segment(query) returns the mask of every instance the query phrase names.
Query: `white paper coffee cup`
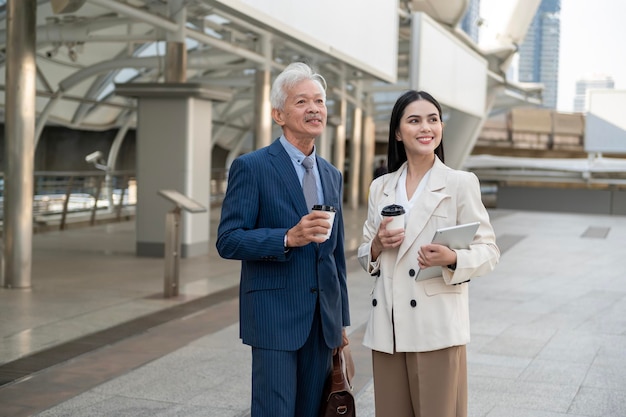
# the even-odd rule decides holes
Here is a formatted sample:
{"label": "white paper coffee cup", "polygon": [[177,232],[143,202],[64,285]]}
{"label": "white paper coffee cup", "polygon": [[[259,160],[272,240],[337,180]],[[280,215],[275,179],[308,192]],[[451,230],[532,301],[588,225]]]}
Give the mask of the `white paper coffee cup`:
{"label": "white paper coffee cup", "polygon": [[381,214],[384,217],[388,217],[392,218],[391,222],[386,225],[387,230],[405,229],[405,211],[403,207],[399,205],[394,204],[392,205],[386,206],[382,209]]}
{"label": "white paper coffee cup", "polygon": [[317,234],[317,237],[325,237],[326,239],[330,238],[330,237],[332,230],[335,217],[336,210],[333,206],[325,205],[314,205],[312,210],[317,210],[322,211],[326,213],[330,216],[327,220],[329,222],[329,226],[328,231],[324,234]]}
{"label": "white paper coffee cup", "polygon": [[386,226],[387,230],[405,229],[405,214],[400,214],[402,215],[398,215],[391,217],[392,219]]}

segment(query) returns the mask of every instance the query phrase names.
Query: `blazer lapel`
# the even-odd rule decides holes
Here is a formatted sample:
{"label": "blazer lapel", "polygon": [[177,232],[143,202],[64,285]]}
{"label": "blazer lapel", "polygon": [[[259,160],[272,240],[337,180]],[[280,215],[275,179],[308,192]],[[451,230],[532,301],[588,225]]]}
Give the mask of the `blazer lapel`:
{"label": "blazer lapel", "polygon": [[428,181],[421,195],[418,196],[418,200],[410,212],[406,222],[407,226],[405,232],[405,237],[403,242],[400,247],[397,259],[400,260],[422,233],[426,225],[441,201],[450,196],[444,192],[447,173],[445,166],[437,158],[430,174]]}
{"label": "blazer lapel", "polygon": [[384,184],[382,191],[382,197],[379,203],[378,210],[379,214],[383,207],[388,206],[386,205],[396,204],[396,189],[402,170],[405,169],[406,161],[399,169],[390,174],[383,177]]}

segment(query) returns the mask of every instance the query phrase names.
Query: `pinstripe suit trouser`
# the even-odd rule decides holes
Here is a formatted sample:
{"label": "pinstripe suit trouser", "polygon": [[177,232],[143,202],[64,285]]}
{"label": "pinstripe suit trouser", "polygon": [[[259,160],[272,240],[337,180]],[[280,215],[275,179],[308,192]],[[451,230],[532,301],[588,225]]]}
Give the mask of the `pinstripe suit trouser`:
{"label": "pinstripe suit trouser", "polygon": [[317,417],[321,398],[326,378],[331,369],[332,350],[326,344],[323,337],[319,309],[318,305],[315,313],[309,337],[303,346],[298,351],[286,351],[252,348],[252,398],[251,417]]}

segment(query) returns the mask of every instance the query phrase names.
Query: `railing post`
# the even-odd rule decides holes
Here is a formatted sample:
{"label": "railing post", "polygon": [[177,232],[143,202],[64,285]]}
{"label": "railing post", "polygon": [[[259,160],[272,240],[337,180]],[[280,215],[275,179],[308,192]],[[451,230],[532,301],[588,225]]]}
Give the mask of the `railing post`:
{"label": "railing post", "polygon": [[71,196],[73,184],[73,179],[75,178],[71,175],[67,186],[63,208],[60,224],[59,226],[60,230],[64,230],[65,228],[66,219],[68,210],[69,202]]}
{"label": "railing post", "polygon": [[179,280],[180,248],[180,225],[181,209],[177,207],[166,214],[166,232],[164,249],[165,253],[165,268],[164,291],[164,298],[173,297],[179,295]]}
{"label": "railing post", "polygon": [[90,224],[92,227],[95,223],[96,214],[97,210],[98,203],[101,192],[103,181],[103,177],[98,177],[98,186],[97,184],[96,192],[94,198],[94,203],[92,209],[90,220]]}
{"label": "railing post", "polygon": [[118,204],[116,208],[116,217],[117,221],[121,221],[121,214],[123,207],[124,198],[128,189],[129,185],[129,182],[128,175],[124,175],[123,177],[121,191]]}
{"label": "railing post", "polygon": [[206,212],[208,209],[197,202],[174,190],[159,190],[158,194],[172,202],[176,205],[174,209],[170,211],[166,214],[165,236],[164,248],[165,266],[164,289],[164,298],[173,297],[179,295],[179,267],[181,252],[180,227],[181,219],[181,212],[183,209],[192,213]]}

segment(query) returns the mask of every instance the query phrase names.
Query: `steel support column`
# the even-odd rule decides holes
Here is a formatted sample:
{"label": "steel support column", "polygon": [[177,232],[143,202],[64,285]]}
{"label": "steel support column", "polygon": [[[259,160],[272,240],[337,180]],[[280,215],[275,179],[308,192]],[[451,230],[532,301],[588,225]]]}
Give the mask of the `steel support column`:
{"label": "steel support column", "polygon": [[348,179],[349,180],[348,195],[348,207],[354,209],[358,208],[359,204],[361,170],[362,146],[362,121],[363,123],[362,110],[360,107],[355,107],[353,111],[352,126],[352,135],[351,135],[349,151],[350,159]]}
{"label": "steel support column", "polygon": [[186,9],[183,0],[169,0],[168,5],[171,19],[175,21],[179,28],[177,32],[166,32],[166,37],[167,41],[166,48],[166,56],[164,77],[166,82],[186,82],[187,58],[187,51],[185,41]]}
{"label": "steel support column", "polygon": [[35,122],[36,72],[35,52],[36,14],[37,0],[8,0],[7,5],[7,22],[8,44],[12,46],[6,50],[6,61],[5,150],[4,219],[3,233],[5,261],[2,285],[7,288],[29,288],[31,284],[33,218],[34,156]]}
{"label": "steel support column", "polygon": [[255,79],[255,104],[254,108],[255,116],[255,122],[254,149],[259,149],[268,145],[271,143],[272,125],[272,121],[270,97],[270,69],[257,68]]}

